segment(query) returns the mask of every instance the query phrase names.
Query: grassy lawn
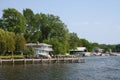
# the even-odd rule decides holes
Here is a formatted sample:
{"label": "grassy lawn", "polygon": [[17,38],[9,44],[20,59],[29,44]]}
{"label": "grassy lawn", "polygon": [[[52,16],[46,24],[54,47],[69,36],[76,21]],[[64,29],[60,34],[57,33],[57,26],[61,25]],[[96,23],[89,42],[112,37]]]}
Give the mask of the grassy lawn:
{"label": "grassy lawn", "polygon": [[[0,59],[11,59],[12,57],[12,55],[9,55],[5,56],[0,56]],[[20,59],[24,57],[21,55],[13,55],[14,60],[15,59]]]}

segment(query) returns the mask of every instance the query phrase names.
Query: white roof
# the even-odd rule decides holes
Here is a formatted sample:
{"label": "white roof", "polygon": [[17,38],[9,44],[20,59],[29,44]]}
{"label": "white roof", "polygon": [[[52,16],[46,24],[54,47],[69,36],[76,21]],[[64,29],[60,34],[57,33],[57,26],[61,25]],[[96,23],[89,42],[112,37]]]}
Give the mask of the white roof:
{"label": "white roof", "polygon": [[77,49],[73,50],[73,49],[69,51],[85,51],[86,49],[86,47],[77,47]]}
{"label": "white roof", "polygon": [[27,43],[26,46],[37,46],[35,45],[42,46],[53,46],[45,43],[38,43],[40,44],[34,43]]}
{"label": "white roof", "polygon": [[77,47],[78,52],[79,51],[83,51],[86,50],[86,47]]}

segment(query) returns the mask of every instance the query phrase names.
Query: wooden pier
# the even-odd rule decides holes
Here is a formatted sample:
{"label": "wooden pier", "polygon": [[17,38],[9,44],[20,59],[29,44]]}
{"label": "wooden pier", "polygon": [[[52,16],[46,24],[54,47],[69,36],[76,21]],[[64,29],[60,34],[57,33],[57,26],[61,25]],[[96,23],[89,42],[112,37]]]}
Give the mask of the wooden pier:
{"label": "wooden pier", "polygon": [[17,63],[24,64],[37,64],[50,63],[84,63],[85,61],[86,60],[82,57],[80,57],[73,55],[65,56],[67,55],[58,55],[56,56],[52,57],[54,58],[42,58],[34,59],[36,58],[32,59],[0,59],[0,63],[1,65],[4,64],[19,64]]}

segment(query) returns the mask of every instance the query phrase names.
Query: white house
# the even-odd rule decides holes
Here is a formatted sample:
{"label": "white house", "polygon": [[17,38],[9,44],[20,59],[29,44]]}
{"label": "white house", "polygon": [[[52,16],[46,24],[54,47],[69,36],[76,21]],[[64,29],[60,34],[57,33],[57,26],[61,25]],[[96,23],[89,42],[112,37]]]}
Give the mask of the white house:
{"label": "white house", "polygon": [[50,53],[53,52],[52,45],[51,45],[44,43],[27,43],[26,46],[28,47],[32,46],[35,51],[35,55],[41,55],[46,57],[51,58]]}
{"label": "white house", "polygon": [[87,52],[87,51],[86,47],[78,47],[75,49],[70,50],[70,54],[72,55],[76,55],[85,56],[85,52]]}
{"label": "white house", "polygon": [[97,47],[93,48],[93,54],[97,56],[102,56],[103,52],[104,54],[104,49],[98,48],[100,47]]}
{"label": "white house", "polygon": [[76,51],[77,49],[77,51],[86,52],[87,51],[86,47],[77,47]]}

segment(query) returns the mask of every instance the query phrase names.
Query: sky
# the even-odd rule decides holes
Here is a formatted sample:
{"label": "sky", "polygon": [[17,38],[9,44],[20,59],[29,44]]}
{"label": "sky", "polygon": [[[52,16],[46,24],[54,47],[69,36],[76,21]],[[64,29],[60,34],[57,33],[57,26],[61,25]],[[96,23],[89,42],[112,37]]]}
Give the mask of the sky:
{"label": "sky", "polygon": [[23,9],[30,8],[34,13],[38,13],[53,14],[56,16],[59,16],[62,21],[66,24],[70,32],[74,32],[77,33],[78,37],[81,39],[86,39],[90,42],[95,42],[101,44],[120,44],[120,0],[0,0],[0,17],[2,17],[3,12],[1,12],[5,9],[10,8],[14,8],[18,10],[18,11],[22,13]]}

